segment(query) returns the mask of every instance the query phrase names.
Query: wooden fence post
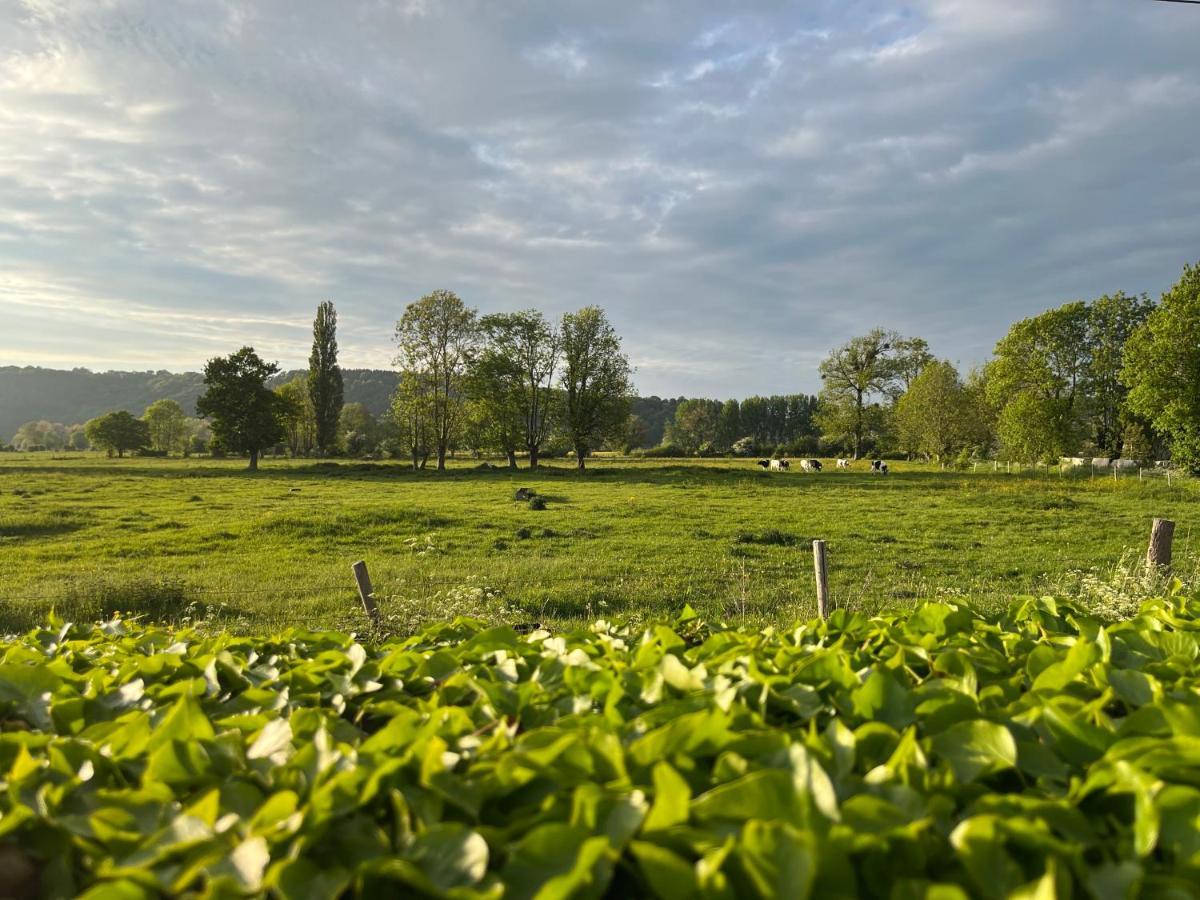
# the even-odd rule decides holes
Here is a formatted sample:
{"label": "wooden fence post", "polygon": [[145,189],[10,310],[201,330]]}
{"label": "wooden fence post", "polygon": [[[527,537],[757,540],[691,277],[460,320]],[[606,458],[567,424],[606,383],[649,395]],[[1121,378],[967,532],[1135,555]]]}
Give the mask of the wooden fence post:
{"label": "wooden fence post", "polygon": [[380,615],[365,561],[360,560],[352,564],[352,569],[357,585],[360,597],[364,610],[373,623],[378,624]]}
{"label": "wooden fence post", "polygon": [[813,540],[813,549],[814,566],[817,594],[817,603],[819,616],[824,620],[828,618],[829,610],[828,579],[826,553],[826,542],[822,540]]}
{"label": "wooden fence post", "polygon": [[1147,556],[1147,566],[1161,568],[1165,570],[1171,566],[1174,522],[1169,520],[1154,518]]}

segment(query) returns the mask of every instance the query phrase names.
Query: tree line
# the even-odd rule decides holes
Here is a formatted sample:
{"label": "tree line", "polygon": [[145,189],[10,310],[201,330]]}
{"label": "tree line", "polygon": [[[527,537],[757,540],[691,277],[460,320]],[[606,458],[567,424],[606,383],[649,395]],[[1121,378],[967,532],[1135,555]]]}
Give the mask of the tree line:
{"label": "tree line", "polygon": [[308,372],[272,389],[267,382],[280,371],[248,347],[208,362],[194,418],[172,399],[154,402],[140,419],[120,410],[69,428],[43,421],[23,424],[14,443],[27,447],[184,452],[245,453],[254,469],[261,453],[284,448],[293,455],[382,454],[406,458],[418,470],[433,460],[440,470],[455,451],[496,452],[515,467],[520,456],[534,469],[545,455],[573,454],[579,467],[599,447],[650,455],[821,454],[918,457],[943,462],[995,457],[1036,463],[1074,455],[1148,459],[1169,455],[1181,466],[1200,471],[1200,266],[1189,266],[1158,302],[1120,292],[1088,301],[1075,301],[1015,323],[997,344],[992,359],[964,375],[949,360],[936,358],[924,339],[876,328],[832,350],[820,364],[821,392],[723,400],[692,398],[639,400],[634,414],[631,367],[605,311],[591,305],[553,322],[536,310],[483,315],[449,291],[437,290],[408,305],[394,327],[397,379],[387,412],[376,419],[361,403],[346,404],[337,354],[336,311],[329,301],[318,306]]}

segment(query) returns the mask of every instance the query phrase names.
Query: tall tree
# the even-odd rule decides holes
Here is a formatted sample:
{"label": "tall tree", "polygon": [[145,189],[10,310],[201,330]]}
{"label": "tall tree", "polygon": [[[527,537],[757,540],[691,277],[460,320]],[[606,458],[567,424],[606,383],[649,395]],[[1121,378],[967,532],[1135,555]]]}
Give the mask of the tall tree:
{"label": "tall tree", "polygon": [[854,338],[824,359],[819,368],[823,386],[819,402],[823,429],[827,434],[836,430],[845,434],[855,459],[861,455],[864,440],[876,415],[867,413],[874,397],[891,393],[897,380],[894,347],[902,339],[894,332],[875,329],[866,335]]}
{"label": "tall tree", "polygon": [[313,342],[309,362],[307,385],[314,420],[316,446],[320,455],[325,455],[335,448],[338,438],[338,423],[343,404],[344,394],[343,375],[337,362],[338,348],[336,337],[337,315],[332,302],[326,301],[319,304],[313,326]]}
{"label": "tall tree", "polygon": [[179,403],[171,399],[160,399],[149,405],[142,416],[149,428],[150,444],[155,450],[166,453],[176,450],[182,450],[182,446],[187,434],[187,425],[185,412]]}
{"label": "tall tree", "polygon": [[621,349],[621,340],[600,307],[588,306],[575,313],[565,314],[562,321],[563,368],[561,386],[565,396],[563,423],[576,454],[578,469],[584,469],[587,455],[603,436],[624,421],[629,414],[632,389],[630,364]]}
{"label": "tall tree", "polygon": [[214,438],[223,446],[231,450],[249,454],[249,470],[257,471],[259,452],[278,443],[283,438],[283,429],[278,418],[278,398],[266,385],[267,378],[279,371],[277,364],[264,362],[251,347],[244,347],[227,357],[216,357],[209,360],[204,369],[205,393],[196,401],[197,414],[209,418]]}
{"label": "tall tree", "polygon": [[135,417],[126,410],[108,412],[85,423],[85,431],[88,441],[96,448],[105,450],[110,454],[115,451],[119,457],[123,457],[125,450],[141,450],[150,444],[149,428],[146,422]]}
{"label": "tall tree", "polygon": [[403,372],[420,375],[412,381],[418,387],[429,392],[429,408],[435,436],[438,471],[444,470],[447,453],[462,421],[465,402],[463,381],[469,358],[478,338],[478,318],[476,310],[466,307],[458,295],[446,290],[437,290],[408,306],[396,326],[395,337],[399,350],[395,363]]}
{"label": "tall tree", "polygon": [[559,331],[536,309],[513,313],[489,315],[479,321],[484,345],[476,362],[478,388],[483,388],[483,394],[476,396],[485,406],[502,436],[515,429],[511,436],[514,445],[528,452],[530,468],[538,468],[540,451],[554,422],[554,376],[561,360],[561,341]]}
{"label": "tall tree", "polygon": [[1130,338],[1126,347],[1122,379],[1129,389],[1128,406],[1131,411],[1148,419],[1154,428],[1168,439],[1174,461],[1194,472],[1200,473],[1200,264],[1185,266],[1181,280],[1163,295],[1159,304]]}

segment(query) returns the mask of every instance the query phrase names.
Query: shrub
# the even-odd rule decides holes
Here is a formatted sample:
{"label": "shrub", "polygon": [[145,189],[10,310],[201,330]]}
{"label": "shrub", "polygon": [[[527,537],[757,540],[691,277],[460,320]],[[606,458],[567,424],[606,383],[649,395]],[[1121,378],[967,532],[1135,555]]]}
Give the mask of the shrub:
{"label": "shrub", "polygon": [[1200,597],[1179,594],[1147,600],[1133,620],[1103,628],[1081,608],[1047,598],[1024,598],[991,618],[951,603],[922,603],[898,615],[871,617],[837,611],[828,619],[761,631],[706,625],[687,607],[675,622],[607,623],[558,634],[493,625],[521,614],[486,586],[469,583],[425,598],[384,597],[385,627],[425,626],[406,641],[360,642],[346,633],[293,630],[272,636],[159,630],[117,620],[93,627],[50,625],[0,643],[0,711],[5,787],[0,796],[7,870],[33,870],[45,896],[536,896],[1165,896],[1194,896],[1200,769],[1195,750],[1200,674],[1195,648]]}
{"label": "shrub", "polygon": [[528,499],[528,505],[531,510],[539,511],[547,509],[547,503],[544,497],[538,495],[534,495]]}

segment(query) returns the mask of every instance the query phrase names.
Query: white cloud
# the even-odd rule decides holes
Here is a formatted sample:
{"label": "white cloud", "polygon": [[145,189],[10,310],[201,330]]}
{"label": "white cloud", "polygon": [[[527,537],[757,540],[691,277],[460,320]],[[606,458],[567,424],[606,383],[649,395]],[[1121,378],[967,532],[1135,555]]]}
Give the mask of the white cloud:
{"label": "white cloud", "polygon": [[921,1],[911,6],[753,3],[737,7],[697,0],[684,27],[671,5],[540,7],[442,2],[257,5],[10,1],[0,11],[0,299],[22,322],[0,340],[6,359],[99,365],[196,366],[211,354],[250,342],[289,365],[302,363],[311,309],[324,298],[339,303],[348,365],[389,360],[391,326],[406,302],[443,285],[488,310],[540,305],[553,315],[591,301],[606,306],[625,335],[645,391],[728,395],[816,387],[813,360],[855,331],[879,324],[923,333],[942,355],[976,362],[1011,321],[1065,299],[1119,289],[1154,292],[1168,285],[1200,244],[1199,67],[1185,10],[1167,4]]}

